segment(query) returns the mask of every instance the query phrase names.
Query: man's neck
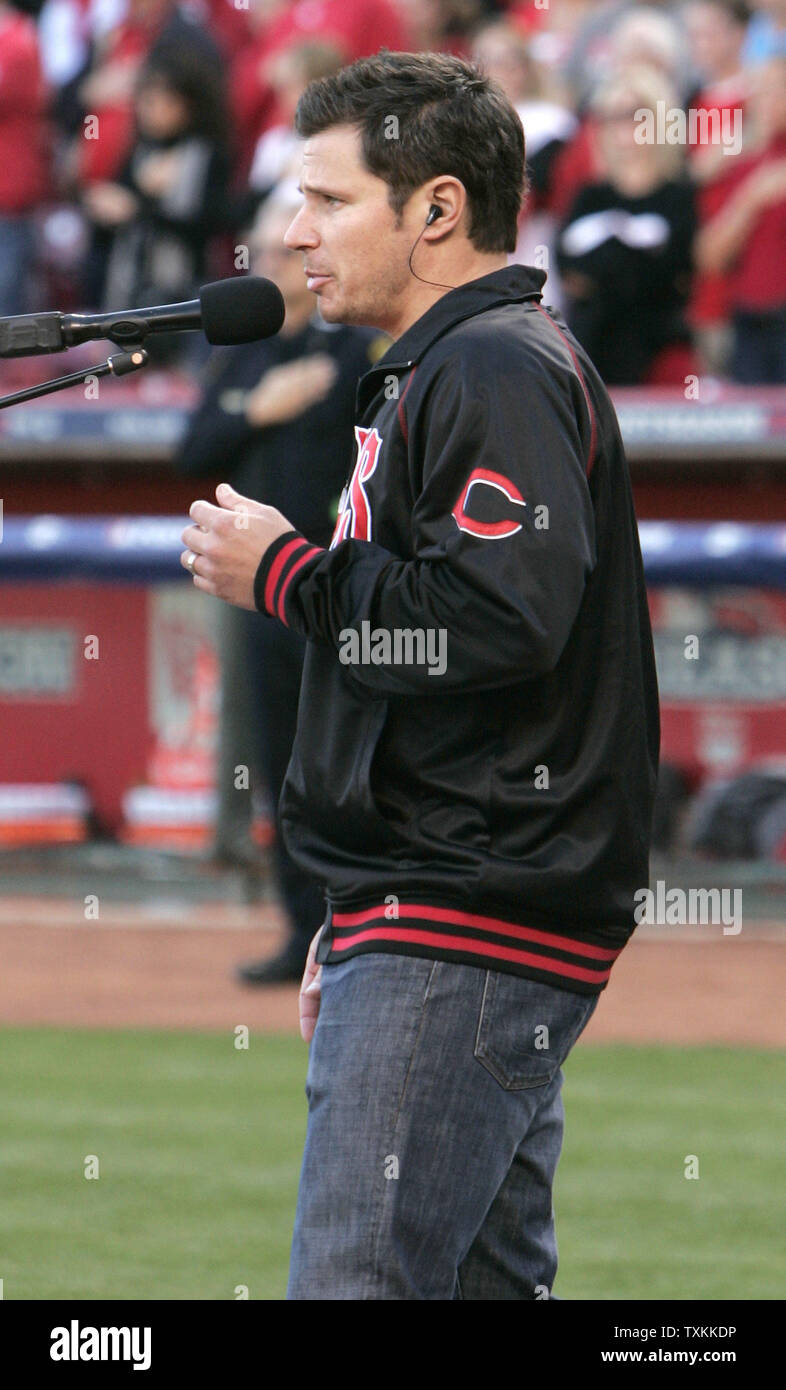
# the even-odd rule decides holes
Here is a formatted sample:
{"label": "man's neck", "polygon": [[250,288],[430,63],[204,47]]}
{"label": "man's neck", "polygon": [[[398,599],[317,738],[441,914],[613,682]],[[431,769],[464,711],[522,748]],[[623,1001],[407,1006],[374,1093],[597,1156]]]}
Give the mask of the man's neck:
{"label": "man's neck", "polygon": [[450,291],[507,267],[508,261],[506,253],[492,253],[476,257],[462,265],[444,273],[444,285],[438,283],[443,277],[437,270],[427,276],[423,272],[422,279],[434,280],[434,284],[421,284],[417,279],[395,320],[379,326],[396,341],[435,304]]}

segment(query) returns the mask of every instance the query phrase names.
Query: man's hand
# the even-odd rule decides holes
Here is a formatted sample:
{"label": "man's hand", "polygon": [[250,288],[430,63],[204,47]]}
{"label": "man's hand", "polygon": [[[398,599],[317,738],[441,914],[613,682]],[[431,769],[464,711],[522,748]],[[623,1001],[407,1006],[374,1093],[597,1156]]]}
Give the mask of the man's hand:
{"label": "man's hand", "polygon": [[311,1042],[316,1026],[320,1005],[322,966],[317,964],[315,958],[322,927],[319,928],[310,945],[301,985],[299,999],[300,1032],[303,1039],[307,1044]]}
{"label": "man's hand", "polygon": [[292,362],[273,367],[266,371],[256,388],[247,395],[245,405],[246,418],[253,427],[260,428],[281,424],[294,419],[326,396],[334,384],[338,373],[335,361],[327,353],[317,353]]}
{"label": "man's hand", "polygon": [[181,564],[192,574],[195,587],[204,592],[251,611],[255,610],[254,579],[260,562],[267,549],[278,536],[296,528],[277,510],[237,494],[227,483],[221,483],[216,490],[217,506],[203,500],[193,502],[189,513],[194,523],[182,532],[182,540],[187,549],[181,557]]}

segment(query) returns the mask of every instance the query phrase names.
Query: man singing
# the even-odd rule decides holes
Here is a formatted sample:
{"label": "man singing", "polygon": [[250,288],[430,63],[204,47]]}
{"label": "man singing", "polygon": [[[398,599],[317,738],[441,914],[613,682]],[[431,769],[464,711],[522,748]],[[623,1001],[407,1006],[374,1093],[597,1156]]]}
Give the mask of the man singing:
{"label": "man singing", "polygon": [[355,461],[329,549],[310,544],[280,513],[219,487],[217,504],[194,502],[183,561],[199,589],[266,615],[308,638],[297,734],[280,806],[289,852],[325,889],[328,915],[311,948],[301,991],[301,1031],[311,1044],[307,1083],[309,1115],[287,1294],[290,1299],[538,1299],[551,1297],[557,1262],[551,1189],[563,1139],[562,1064],[587,1023],[634,924],[634,893],[648,884],[648,852],[659,743],[657,688],[644,580],[629,479],[616,417],[598,374],[559,316],[542,305],[543,271],[509,264],[524,190],[524,135],[517,115],[499,88],[468,63],[447,55],[380,53],[310,85],[298,106],[297,127],[303,137],[302,206],[286,233],[328,322],[370,325],[395,339],[358,387]]}

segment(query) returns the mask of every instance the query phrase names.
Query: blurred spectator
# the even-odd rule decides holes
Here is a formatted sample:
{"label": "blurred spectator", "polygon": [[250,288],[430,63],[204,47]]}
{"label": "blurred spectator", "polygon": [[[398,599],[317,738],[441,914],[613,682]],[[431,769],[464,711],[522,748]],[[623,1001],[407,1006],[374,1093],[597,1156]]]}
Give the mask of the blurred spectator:
{"label": "blurred spectator", "polygon": [[589,5],[586,19],[577,26],[563,70],[580,114],[589,104],[596,87],[617,74],[622,67],[642,64],[662,70],[676,89],[679,102],[683,99],[690,85],[690,75],[683,44],[680,25],[670,0],[642,5],[630,0],[608,0],[607,3]]}
{"label": "blurred spectator", "polygon": [[[682,13],[693,62],[699,78],[699,87],[691,98],[690,108],[698,112],[713,113],[719,122],[722,118],[721,113],[726,112],[730,123],[743,121],[750,78],[742,67],[742,52],[751,11],[745,0],[689,0]],[[727,369],[731,346],[730,310],[727,275],[717,273],[697,273],[694,282],[689,317],[703,367],[712,374],[723,375]],[[700,226],[709,221],[720,208],[724,197],[724,179],[736,154],[721,141],[689,144],[689,175],[696,186],[697,212]]]}
{"label": "blurred spectator", "polygon": [[72,127],[79,135],[74,173],[80,183],[106,180],[116,177],[127,156],[134,129],[134,94],[138,75],[147,60],[155,61],[171,55],[196,56],[220,78],[223,66],[219,49],[208,34],[173,0],[128,0],[127,12],[121,22],[107,31],[94,34],[86,68],[75,78],[77,106],[71,117]]}
{"label": "blurred spectator", "polygon": [[[740,122],[752,79],[743,67],[742,52],[751,7],[742,0],[690,0],[682,12],[698,84],[690,99],[690,109],[699,112],[740,112]],[[700,143],[694,141],[689,147],[691,178],[701,185],[709,183],[726,164],[730,153],[720,141]]]}
{"label": "blurred spectator", "polygon": [[653,68],[660,72],[675,90],[676,103],[682,105],[691,88],[693,77],[685,45],[682,25],[669,6],[658,9],[650,5],[628,7],[616,24],[611,38],[610,55],[611,70],[614,74],[629,67],[641,65]]}
{"label": "blurred spectator", "polygon": [[269,61],[273,55],[304,42],[327,43],[339,51],[342,64],[375,52],[382,46],[399,51],[407,48],[407,37],[395,0],[293,0],[249,0],[251,21],[254,37],[236,57],[230,77],[233,123],[240,134],[239,173],[240,182],[246,177],[257,142],[266,129],[288,119],[277,109],[276,96],[270,81]]}
{"label": "blurred spectator", "polygon": [[473,40],[471,57],[488,75],[499,83],[518,112],[525,130],[527,163],[533,191],[540,192],[547,184],[547,170],[555,153],[572,137],[577,128],[577,122],[554,79],[534,60],[527,39],[504,21],[496,21],[479,29]]}
{"label": "blurred spectator", "polygon": [[758,0],[748,30],[743,55],[745,64],[757,64],[765,62],[773,57],[786,56],[786,0]]}
{"label": "blurred spectator", "polygon": [[598,10],[596,0],[561,0],[561,4],[542,6],[534,11],[527,5],[526,15],[522,15],[522,5],[513,5],[509,15],[511,22],[518,24],[522,17],[530,40],[532,54],[535,61],[564,81],[567,89],[573,92],[568,71],[577,38],[586,22]]}
{"label": "blurred spectator", "polygon": [[733,334],[731,377],[744,384],[786,384],[786,152],[786,57],[771,60],[757,70],[749,101],[747,126],[752,126],[751,146],[732,165],[722,182],[720,209],[699,232],[696,247],[697,266],[705,273],[727,275]]}
{"label": "blurred spectator", "polygon": [[528,196],[523,210],[516,249],[511,258],[515,263],[536,264],[549,271],[548,302],[559,307],[561,299],[556,265],[552,267],[556,220],[549,208],[551,177],[555,160],[577,130],[577,119],[563,102],[552,97],[553,79],[534,61],[526,37],[504,21],[496,21],[481,28],[474,37],[471,56],[503,89],[520,116],[525,134],[527,170],[529,183]]}
{"label": "blurred spectator", "polygon": [[544,171],[546,178],[540,189],[540,198],[556,220],[562,221],[581,188],[590,183],[602,180],[605,172],[599,130],[590,109],[580,121],[572,136],[563,144],[552,151],[552,158]]}
{"label": "blurred spectator", "polygon": [[479,25],[506,7],[486,0],[397,0],[397,8],[407,31],[407,47],[414,51],[427,51],[451,53],[460,56],[468,56],[471,50],[471,41]]}
{"label": "blurred spectator", "polygon": [[703,102],[708,106],[732,105],[744,98],[749,83],[744,73],[743,50],[752,8],[743,0],[689,0],[682,8],[682,19],[688,42],[692,68],[698,78],[698,88],[692,95],[691,105]]}
{"label": "blurred spectator", "polygon": [[260,138],[255,149],[249,176],[249,187],[258,200],[266,196],[278,183],[299,171],[293,167],[299,160],[302,143],[294,130],[294,113],[302,92],[311,81],[337,72],[342,65],[341,54],[335,46],[324,42],[311,41],[295,45],[272,56],[268,66],[269,79],[279,117],[278,123],[268,128]]}
{"label": "blurred spectator", "polygon": [[[340,494],[351,468],[356,380],[369,369],[379,336],[364,330],[326,324],[316,312],[316,299],[307,289],[300,256],[283,248],[283,235],[303,199],[281,188],[263,205],[251,237],[252,271],[277,280],[286,304],[286,322],[278,337],[214,353],[202,402],[191,421],[177,457],[181,471],[193,477],[211,476],[230,482],[240,493],[278,508],[313,542],[326,547],[330,543]],[[234,770],[239,764],[258,767],[272,806],[276,809],[292,747],[305,642],[297,634],[261,615],[223,605],[222,664],[225,673],[238,670],[237,650],[240,645],[251,690],[252,721],[248,724],[240,692],[225,686],[222,701],[218,845],[237,844]],[[321,889],[292,863],[279,832],[273,849],[276,882],[289,927],[289,939],[278,956],[239,967],[245,983],[264,984],[300,978],[311,939],[322,921],[324,902]]]}
{"label": "blurred spectator", "polygon": [[[176,53],[174,49],[149,61],[139,80],[135,105],[137,134],[129,158],[116,181],[89,184],[84,193],[84,205],[95,223],[114,232],[108,263],[104,297],[105,309],[189,299],[204,273],[207,241],[222,224],[228,172],[226,120],[222,88],[198,56],[186,49]],[[161,349],[170,335],[161,335],[154,344],[161,360]]]}
{"label": "blurred spectator", "polygon": [[240,51],[248,41],[251,35],[248,3],[240,3],[240,0],[198,0],[198,3],[189,4],[189,11],[211,35],[218,45],[225,58],[230,59]]}
{"label": "blurred spectator", "polygon": [[675,17],[649,5],[639,6],[628,2],[603,5],[599,15],[596,10],[580,29],[576,39],[579,54],[586,47],[584,59],[580,63],[576,53],[565,66],[565,74],[580,120],[578,129],[563,149],[556,152],[550,166],[547,195],[549,209],[558,220],[563,218],[583,185],[606,178],[602,141],[592,112],[592,98],[599,85],[609,81],[627,67],[644,66],[660,72],[680,106],[689,85],[688,63]]}
{"label": "blurred spectator", "polygon": [[591,3],[580,7],[571,31],[563,42],[561,70],[571,93],[576,110],[582,115],[585,110],[593,91],[610,73],[610,59],[612,36],[619,19],[633,7],[627,0],[602,0],[601,4]]}
{"label": "blurred spectator", "polygon": [[127,0],[58,0],[45,0],[37,20],[42,61],[46,78],[54,90],[65,88],[84,71],[90,57],[91,44],[101,36],[122,22],[126,12]]}
{"label": "blurred spectator", "polygon": [[566,319],[608,385],[680,381],[693,367],[684,309],[689,289],[695,224],[693,191],[682,171],[684,147],[641,137],[646,131],[636,113],[646,110],[654,113],[660,100],[671,108],[677,100],[660,73],[641,66],[618,76],[595,92],[593,114],[599,124],[606,178],[579,191],[558,236],[558,263],[568,301]]}
{"label": "blurred spectator", "polygon": [[236,139],[236,161],[235,178],[238,188],[245,188],[255,149],[264,130],[278,120],[275,108],[275,94],[268,78],[267,67],[269,56],[269,33],[271,20],[282,7],[282,0],[249,0],[249,16],[250,39],[235,55],[230,65],[228,86],[232,124]]}
{"label": "blurred spectator", "polygon": [[[127,159],[134,134],[134,94],[138,76],[145,62],[171,52],[197,54],[220,80],[223,66],[220,51],[210,36],[185,13],[174,0],[125,0],[121,18],[108,17],[104,9],[106,0],[90,11],[88,57],[79,72],[58,90],[54,110],[61,132],[71,141],[59,164],[62,187],[78,194],[87,184],[116,180]],[[83,299],[90,307],[102,303],[107,260],[112,234],[96,224],[84,269]]]}
{"label": "blurred spectator", "polygon": [[24,313],[28,308],[28,284],[34,252],[34,230],[31,213],[48,194],[48,133],[46,117],[46,92],[41,67],[36,27],[31,20],[0,0],[0,316]]}
{"label": "blurred spectator", "polygon": [[316,36],[339,47],[346,64],[360,57],[377,52],[382,47],[400,51],[405,49],[407,35],[395,0],[296,0],[280,6],[271,21],[268,33],[268,51],[272,52]]}

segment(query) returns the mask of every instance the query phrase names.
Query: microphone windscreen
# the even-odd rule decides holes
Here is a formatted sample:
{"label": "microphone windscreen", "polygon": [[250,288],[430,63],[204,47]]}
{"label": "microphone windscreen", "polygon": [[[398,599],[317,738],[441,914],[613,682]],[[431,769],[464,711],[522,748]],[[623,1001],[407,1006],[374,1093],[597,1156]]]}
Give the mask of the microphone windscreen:
{"label": "microphone windscreen", "polygon": [[237,276],[211,283],[202,287],[199,295],[203,330],[208,341],[214,345],[236,345],[256,341],[276,334],[284,324],[285,306],[280,290],[272,281],[259,276]]}

